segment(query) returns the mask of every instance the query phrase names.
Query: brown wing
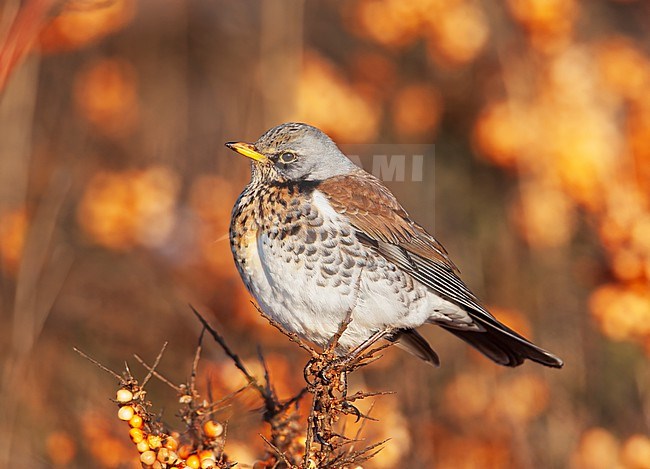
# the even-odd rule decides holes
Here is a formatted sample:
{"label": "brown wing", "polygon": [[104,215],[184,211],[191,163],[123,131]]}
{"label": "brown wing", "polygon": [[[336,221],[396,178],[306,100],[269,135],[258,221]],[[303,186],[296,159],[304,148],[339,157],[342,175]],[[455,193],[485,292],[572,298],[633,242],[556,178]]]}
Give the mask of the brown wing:
{"label": "brown wing", "polygon": [[414,253],[439,263],[454,271],[459,271],[449,258],[446,249],[421,227],[410,219],[407,213],[388,189],[378,180],[368,173],[360,171],[357,174],[335,177],[321,183],[318,187],[328,198],[333,207],[340,213],[346,214],[357,228],[367,235],[375,240],[402,246]]}
{"label": "brown wing", "polygon": [[331,178],[320,184],[318,189],[326,195],[333,208],[340,213],[346,215],[357,230],[358,237],[364,242],[371,245],[382,255],[443,297],[466,308],[493,317],[479,303],[477,299],[457,275],[458,270],[449,258],[445,248],[420,226],[409,218],[407,213],[392,194],[379,180],[360,169],[357,173]]}
{"label": "brown wing", "polygon": [[508,366],[517,366],[527,358],[548,366],[562,367],[562,360],[537,346],[501,323],[480,304],[475,296],[457,275],[457,270],[442,246],[421,227],[411,220],[406,212],[388,189],[379,180],[359,169],[355,174],[332,178],[321,183],[318,188],[328,199],[333,208],[338,212],[347,216],[357,231],[358,238],[440,296],[464,308],[469,314],[478,328],[472,330],[449,323],[438,324],[476,348],[496,362]]}

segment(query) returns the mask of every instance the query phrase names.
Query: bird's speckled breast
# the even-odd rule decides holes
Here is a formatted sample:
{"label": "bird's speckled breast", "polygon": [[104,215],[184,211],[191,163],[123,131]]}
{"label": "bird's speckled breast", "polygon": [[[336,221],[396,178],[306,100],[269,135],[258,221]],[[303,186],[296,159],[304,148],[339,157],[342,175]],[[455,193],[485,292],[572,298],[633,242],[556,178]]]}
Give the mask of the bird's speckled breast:
{"label": "bird's speckled breast", "polygon": [[237,267],[247,287],[264,312],[288,330],[321,345],[327,342],[338,329],[348,312],[352,312],[353,320],[341,340],[342,346],[349,347],[359,344],[374,332],[388,325],[411,327],[422,324],[431,313],[425,297],[426,289],[370,248],[359,241],[355,230],[344,215],[336,212],[315,184],[256,185],[253,181],[243,192],[234,208],[231,226],[231,245]]}
{"label": "bird's speckled breast", "polygon": [[324,335],[329,333],[333,323],[339,323],[354,303],[355,283],[359,281],[359,273],[367,263],[367,258],[351,227],[340,219],[334,220],[314,203],[316,184],[300,183],[273,185],[252,185],[247,187],[238,200],[233,211],[230,234],[232,250],[237,267],[247,287],[264,311],[285,327],[312,340],[322,341],[313,336],[313,331],[322,331]]}
{"label": "bird's speckled breast", "polygon": [[[327,240],[331,233],[323,229],[324,219],[310,202],[315,185],[311,184],[284,184],[264,185],[252,183],[241,194],[233,210],[230,231],[231,248],[238,268],[249,288],[257,273],[262,247],[269,248],[287,264],[299,264],[308,271],[313,270],[318,259],[319,250],[333,249],[336,245],[334,239]],[[343,239],[343,245],[352,244],[351,230],[348,229],[347,240]],[[325,241],[321,246],[320,240]]]}

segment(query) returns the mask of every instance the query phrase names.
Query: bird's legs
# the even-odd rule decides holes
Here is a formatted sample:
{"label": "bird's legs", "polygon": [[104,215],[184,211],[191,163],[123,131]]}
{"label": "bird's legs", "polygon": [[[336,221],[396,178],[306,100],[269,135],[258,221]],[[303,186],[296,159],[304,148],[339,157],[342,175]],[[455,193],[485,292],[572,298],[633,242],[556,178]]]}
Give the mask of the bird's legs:
{"label": "bird's legs", "polygon": [[[363,355],[363,353],[384,337],[390,336],[394,332],[393,328],[385,328],[375,333],[365,341],[353,349],[351,352],[341,359],[339,365],[342,365],[341,380],[343,387],[342,396],[347,399],[348,391],[348,381],[347,377],[348,371],[348,366]],[[345,408],[352,413],[355,414],[358,421],[362,414],[357,407],[345,400],[343,403]]]}
{"label": "bird's legs", "polygon": [[390,327],[387,327],[383,329],[376,332],[371,336],[348,353],[342,360],[344,364],[348,364],[353,362],[363,355],[362,354],[380,340],[394,333],[394,328]]}

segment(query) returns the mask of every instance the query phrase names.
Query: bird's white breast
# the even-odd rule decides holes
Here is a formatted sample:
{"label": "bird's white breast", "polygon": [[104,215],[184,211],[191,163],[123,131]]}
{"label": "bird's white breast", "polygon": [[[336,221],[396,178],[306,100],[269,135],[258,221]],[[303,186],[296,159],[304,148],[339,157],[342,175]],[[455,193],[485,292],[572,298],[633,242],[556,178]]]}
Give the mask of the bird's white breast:
{"label": "bird's white breast", "polygon": [[[344,213],[340,214],[332,207],[325,195],[316,189],[311,192],[303,207],[298,206],[298,215],[287,224],[286,213],[276,211],[274,220],[244,234],[236,255],[247,260],[239,269],[251,292],[264,312],[285,328],[322,346],[335,334],[350,310],[352,314],[352,321],[340,341],[343,347],[350,348],[360,344],[375,332],[390,326],[397,328],[414,328],[435,317],[457,312],[459,308],[439,297],[357,239],[355,230]],[[286,234],[281,231],[297,224],[295,234]]]}

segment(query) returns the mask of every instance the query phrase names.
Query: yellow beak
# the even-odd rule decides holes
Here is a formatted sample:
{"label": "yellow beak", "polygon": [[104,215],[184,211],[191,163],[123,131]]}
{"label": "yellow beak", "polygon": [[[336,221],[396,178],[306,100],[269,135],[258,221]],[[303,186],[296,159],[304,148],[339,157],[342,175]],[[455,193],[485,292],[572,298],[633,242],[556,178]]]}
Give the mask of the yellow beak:
{"label": "yellow beak", "polygon": [[240,142],[229,142],[224,145],[230,149],[242,155],[252,159],[259,162],[264,163],[268,161],[268,158],[264,155],[260,153],[255,150],[253,145],[248,143]]}

